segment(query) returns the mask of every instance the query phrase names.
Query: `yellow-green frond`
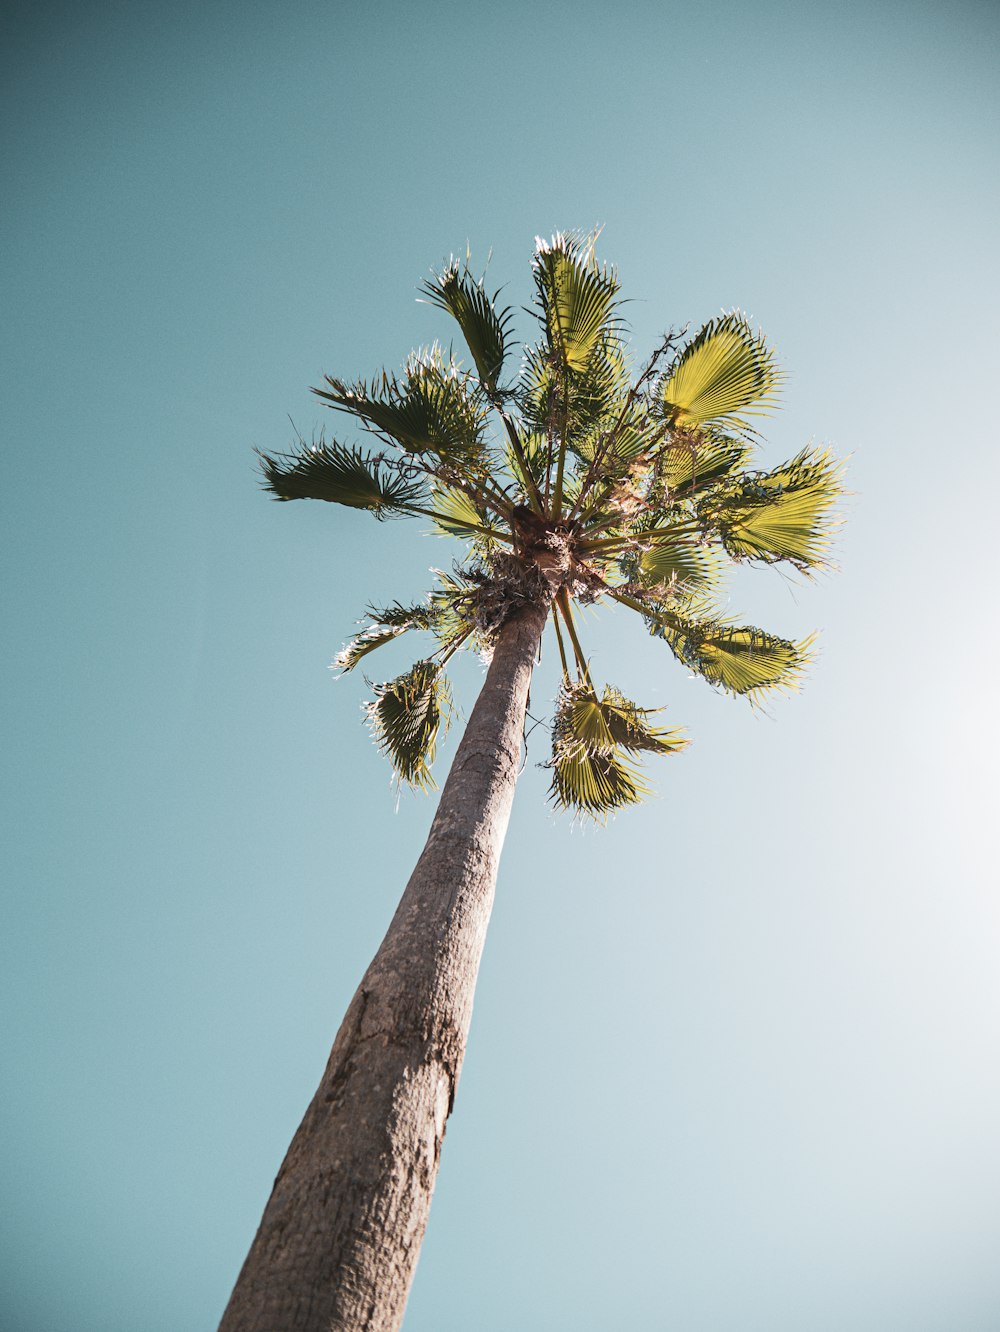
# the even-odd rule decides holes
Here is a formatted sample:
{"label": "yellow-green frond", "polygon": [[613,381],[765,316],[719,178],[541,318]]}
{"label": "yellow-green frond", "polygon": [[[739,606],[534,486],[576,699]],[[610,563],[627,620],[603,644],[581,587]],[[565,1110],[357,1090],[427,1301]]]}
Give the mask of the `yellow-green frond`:
{"label": "yellow-green frond", "polygon": [[612,743],[630,752],[647,752],[659,754],[677,753],[690,743],[679,728],[665,728],[650,726],[646,719],[659,710],[641,708],[622,694],[613,686],[606,686],[600,706]]}
{"label": "yellow-green frond", "polygon": [[546,330],[548,345],[560,364],[577,373],[584,370],[602,339],[612,328],[618,283],[614,270],[599,266],[594,255],[593,240],[582,242],[574,237],[558,234],[548,242],[537,239],[533,267],[541,315]]}
{"label": "yellow-green frond", "polygon": [[564,374],[548,347],[542,346],[530,347],[525,355],[522,378],[522,389],[518,396],[523,418],[529,430],[547,437],[553,431],[576,452],[589,436],[604,429],[609,419],[617,414],[628,385],[627,369],[616,339],[609,337],[600,339],[585,365],[578,371]]}
{"label": "yellow-green frond", "polygon": [[768,473],[747,476],[731,499],[725,499],[719,506],[718,530],[726,549],[734,558],[759,559],[767,562],[788,561],[803,569],[822,565],[829,555],[832,533],[836,526],[833,510],[842,493],[841,479],[844,468],[826,451],[805,451],[790,462]]}
{"label": "yellow-green frond", "polygon": [[551,796],[557,805],[601,820],[614,809],[639,802],[649,791],[629,756],[641,751],[662,754],[677,752],[687,744],[680,731],[651,726],[647,720],[652,710],[639,708],[610,685],[599,700],[589,682],[565,683],[560,693],[552,729]]}
{"label": "yellow-green frond", "polygon": [[614,810],[639,803],[647,793],[632,766],[620,759],[614,752],[600,753],[579,749],[554,754],[551,764],[552,776],[550,795],[557,807],[576,811],[602,821]]}
{"label": "yellow-green frond", "polygon": [[709,682],[732,694],[746,697],[755,704],[765,692],[776,689],[793,690],[798,687],[799,678],[811,659],[815,635],[797,642],[786,640],[753,626],[736,626],[715,621],[693,621],[665,612],[659,622],[651,625],[653,632],[666,640],[680,661]]}
{"label": "yellow-green frond", "polygon": [[429,769],[435,755],[438,733],[442,725],[447,728],[451,713],[450,689],[438,663],[420,660],[407,672],[387,683],[373,686],[376,698],[365,707],[376,745],[390,760],[399,779],[414,787],[433,789],[435,785]]}
{"label": "yellow-green frond", "polygon": [[656,539],[639,557],[637,570],[640,581],[650,587],[656,586],[674,588],[680,593],[702,590],[718,582],[726,562],[717,547],[703,544],[695,538],[679,536]]}
{"label": "yellow-green frond", "polygon": [[466,491],[438,484],[433,491],[431,507],[435,515],[434,524],[441,535],[455,536],[476,542],[480,548],[487,549],[494,544],[487,532],[494,530],[494,524],[484,505],[480,507]]}
{"label": "yellow-green frond", "polygon": [[684,496],[695,493],[746,465],[750,450],[746,443],[718,434],[702,431],[675,431],[657,456],[658,475],[671,494]]}
{"label": "yellow-green frond", "polygon": [[666,416],[682,428],[719,424],[742,430],[749,429],[744,416],[764,414],[774,406],[781,380],[774,358],[761,333],[755,333],[743,315],[735,312],[712,321],[701,329],[660,383],[659,394]]}

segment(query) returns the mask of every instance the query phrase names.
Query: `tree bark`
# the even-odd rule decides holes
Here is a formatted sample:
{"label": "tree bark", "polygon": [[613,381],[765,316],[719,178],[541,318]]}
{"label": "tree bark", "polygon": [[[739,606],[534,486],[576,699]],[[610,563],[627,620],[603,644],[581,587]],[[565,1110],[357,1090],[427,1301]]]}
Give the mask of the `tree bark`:
{"label": "tree bark", "polygon": [[547,612],[545,604],[527,604],[502,628],[484,684],[455,757],[425,846],[384,939],[345,1015],[321,1082],[281,1166],[259,1228],[220,1325],[220,1332],[392,1332],[400,1326],[426,1224],[448,1115],[451,1110],[468,1035],[475,985],[519,766],[528,688]]}

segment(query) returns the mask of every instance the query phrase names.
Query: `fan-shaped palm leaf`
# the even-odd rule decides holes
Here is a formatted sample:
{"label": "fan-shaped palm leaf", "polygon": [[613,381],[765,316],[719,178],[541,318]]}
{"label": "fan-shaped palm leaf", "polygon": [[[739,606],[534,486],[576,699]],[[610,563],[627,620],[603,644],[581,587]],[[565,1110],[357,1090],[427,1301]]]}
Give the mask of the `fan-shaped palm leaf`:
{"label": "fan-shaped palm leaf", "polygon": [[[544,434],[533,431],[519,438],[525,465],[536,484],[544,484],[544,479],[548,456],[548,442]],[[521,473],[521,463],[508,439],[505,443],[505,457],[507,468],[512,477],[519,477]]]}
{"label": "fan-shaped palm leaf", "polygon": [[756,703],[763,694],[772,689],[795,689],[802,672],[809,663],[814,636],[798,642],[786,640],[753,626],[737,626],[718,621],[694,621],[666,611],[651,626],[652,631],[666,640],[680,661],[709,682],[732,694],[744,696]]}
{"label": "fan-shaped palm leaf", "polygon": [[702,431],[692,432],[676,431],[657,455],[657,469],[659,477],[672,494],[683,495],[694,494],[745,465],[750,451],[744,441],[731,439],[723,435]]}
{"label": "fan-shaped palm leaf", "polygon": [[399,779],[413,786],[431,790],[435,785],[429,769],[435,755],[439,728],[450,720],[451,706],[450,689],[439,665],[431,661],[419,661],[408,671],[390,682],[374,686],[375,700],[367,705],[367,712],[374,739],[380,750],[389,757]]}
{"label": "fan-shaped palm leaf", "polygon": [[582,244],[574,237],[558,234],[549,242],[537,239],[533,268],[541,315],[546,331],[548,345],[558,364],[578,373],[584,370],[602,339],[611,329],[618,285],[615,271],[599,267],[594,255],[592,242]]}
{"label": "fan-shaped palm leaf", "polygon": [[369,386],[363,380],[353,385],[332,377],[326,377],[327,389],[313,389],[314,393],[336,409],[348,412],[396,441],[404,450],[415,453],[434,453],[443,457],[460,456],[481,450],[486,420],[485,409],[474,398],[469,381],[454,365],[445,365],[433,348],[429,354],[411,359],[401,384],[394,376],[383,375],[381,383]]}
{"label": "fan-shaped palm leaf", "polygon": [[334,441],[328,444],[321,441],[295,454],[277,455],[259,454],[266,487],[280,500],[315,499],[371,510],[379,520],[395,513],[404,513],[425,498],[421,483],[397,471],[383,459],[365,456],[361,451],[343,446]]}
{"label": "fan-shaped palm leaf", "polygon": [[750,429],[744,416],[765,414],[775,403],[781,379],[773,354],[760,333],[755,333],[743,315],[734,312],[712,321],[704,326],[659,383],[659,395],[667,417],[680,427],[697,427],[715,423],[742,430]]}
{"label": "fan-shaped palm leaf", "polygon": [[696,539],[680,536],[668,537],[658,539],[640,554],[637,571],[640,581],[651,587],[666,585],[674,587],[679,591],[702,590],[718,582],[724,566],[724,560],[717,548],[704,544]]}
{"label": "fan-shaped palm leaf", "polygon": [[641,801],[647,790],[638,778],[635,770],[614,752],[595,752],[580,748],[575,750],[555,752],[551,761],[552,775],[550,794],[557,807],[571,809],[601,821],[612,811]]}
{"label": "fan-shaped palm leaf", "polygon": [[614,809],[638,802],[648,791],[635,768],[624,755],[643,751],[661,754],[677,752],[688,743],[678,730],[653,727],[646,721],[652,710],[640,708],[609,685],[600,699],[587,681],[563,684],[554,718],[551,795],[556,804],[600,819]]}
{"label": "fan-shaped palm leaf", "polygon": [[660,423],[652,419],[638,407],[633,407],[620,423],[607,428],[606,417],[612,413],[607,411],[603,412],[601,426],[574,443],[574,450],[582,460],[590,464],[600,450],[602,472],[615,470],[616,465],[632,463],[651,448],[655,440]]}
{"label": "fan-shaped palm leaf", "polygon": [[399,603],[394,603],[389,607],[379,610],[373,608],[368,612],[371,622],[367,628],[346,643],[332,663],[333,669],[346,673],[353,669],[363,658],[373,651],[411,629],[429,630],[434,627],[434,613],[429,605],[404,606]]}
{"label": "fan-shaped palm leaf", "polygon": [[688,742],[679,729],[654,727],[647,723],[646,718],[653,715],[658,710],[641,708],[622,694],[618,689],[610,685],[605,687],[603,696],[598,706],[610,741],[615,745],[630,752],[642,751],[660,754],[675,753],[686,747]]}
{"label": "fan-shaped palm leaf", "polygon": [[586,437],[605,428],[618,407],[627,375],[622,357],[613,339],[607,339],[597,347],[587,363],[579,372],[564,375],[545,347],[530,347],[526,353],[519,400],[523,417],[530,431],[546,436],[554,432],[576,453]]}
{"label": "fan-shaped palm leaf", "polygon": [[499,311],[496,307],[496,293],[492,299],[487,294],[482,281],[474,279],[468,269],[453,259],[446,269],[432,282],[426,282],[421,289],[431,303],[449,312],[459,324],[476,366],[481,381],[486,388],[495,393],[505,359],[512,315],[509,307]]}
{"label": "fan-shaped palm leaf", "polygon": [[733,558],[749,558],[772,562],[787,560],[804,569],[822,564],[829,554],[831,533],[836,524],[831,512],[841,494],[842,467],[826,452],[803,452],[790,462],[768,473],[742,478],[739,489],[719,505],[716,522],[725,548]]}
{"label": "fan-shaped palm leaf", "polygon": [[485,506],[478,505],[466,491],[453,487],[439,485],[434,488],[432,502],[435,526],[442,535],[454,536],[475,541],[484,550],[490,548],[493,543],[480,529],[494,530],[491,520]]}

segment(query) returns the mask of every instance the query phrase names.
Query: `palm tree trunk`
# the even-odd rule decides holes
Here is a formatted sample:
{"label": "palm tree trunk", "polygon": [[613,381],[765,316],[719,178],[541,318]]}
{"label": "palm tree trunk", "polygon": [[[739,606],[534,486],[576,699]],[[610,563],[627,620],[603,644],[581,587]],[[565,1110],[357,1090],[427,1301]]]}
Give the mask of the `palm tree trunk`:
{"label": "palm tree trunk", "polygon": [[529,684],[547,612],[545,603],[527,605],[502,628],[484,685],[454,759],[427,842],[384,939],[348,1008],[320,1084],[281,1166],[259,1229],[220,1324],[220,1332],[392,1332],[400,1326],[426,1224],[448,1115],[451,1110],[468,1035],[474,991],[519,764]]}

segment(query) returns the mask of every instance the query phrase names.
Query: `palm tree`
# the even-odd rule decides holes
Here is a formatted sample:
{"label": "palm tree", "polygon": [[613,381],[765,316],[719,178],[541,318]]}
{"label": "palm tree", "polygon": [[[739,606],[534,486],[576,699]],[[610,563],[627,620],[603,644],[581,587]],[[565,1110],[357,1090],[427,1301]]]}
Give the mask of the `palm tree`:
{"label": "palm tree", "polygon": [[511,378],[512,315],[462,261],[453,261],[422,289],[426,299],[455,318],[472,358],[468,369],[436,345],[411,356],[402,373],[351,383],[330,376],[315,392],[323,402],[360,422],[377,443],[373,453],[331,439],[262,459],[266,487],[280,500],[318,499],[369,511],[378,521],[416,514],[467,543],[467,557],[417,604],[370,608],[368,626],[343,649],[335,664],[349,672],[382,645],[412,630],[430,633],[434,647],[401,676],[376,686],[368,711],[373,736],[403,782],[429,789],[435,746],[452,708],[444,666],[459,649],[472,648],[490,659],[486,679],[456,753],[427,841],[383,942],[349,1005],[318,1090],[290,1146],[221,1325],[223,1332],[385,1332],[399,1327],[414,1270],[467,1039],[476,977],[520,760],[528,687],[545,628],[551,623],[563,674],[552,723],[551,798],[561,808],[601,820],[645,794],[639,756],[676,754],[687,741],[611,685],[598,688],[580,638],[576,607],[608,599],[636,613],[688,671],[754,703],[772,690],[794,687],[809,657],[810,641],[794,642],[733,620],[719,609],[720,577],[732,562],[784,563],[808,574],[827,558],[840,469],[826,451],[805,451],[775,469],[753,469],[753,416],[773,407],[781,379],[770,348],[739,312],[714,319],[689,340],[670,332],[633,376],[623,336],[616,273],[595,259],[593,237],[559,235],[536,246],[533,272],[539,340],[523,352],[518,378]]}

